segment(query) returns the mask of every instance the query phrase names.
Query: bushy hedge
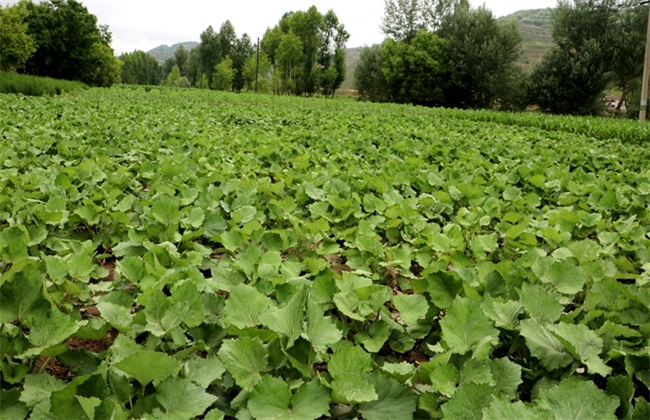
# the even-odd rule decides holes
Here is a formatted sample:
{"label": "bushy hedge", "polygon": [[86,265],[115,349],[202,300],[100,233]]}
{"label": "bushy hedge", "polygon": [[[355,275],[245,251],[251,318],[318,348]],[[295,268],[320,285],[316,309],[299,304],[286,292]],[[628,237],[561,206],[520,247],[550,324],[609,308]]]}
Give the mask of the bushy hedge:
{"label": "bushy hedge", "polygon": [[23,94],[29,96],[50,96],[72,91],[87,89],[88,86],[80,82],[54,79],[45,77],[38,77],[8,72],[0,72],[0,93],[4,93]]}

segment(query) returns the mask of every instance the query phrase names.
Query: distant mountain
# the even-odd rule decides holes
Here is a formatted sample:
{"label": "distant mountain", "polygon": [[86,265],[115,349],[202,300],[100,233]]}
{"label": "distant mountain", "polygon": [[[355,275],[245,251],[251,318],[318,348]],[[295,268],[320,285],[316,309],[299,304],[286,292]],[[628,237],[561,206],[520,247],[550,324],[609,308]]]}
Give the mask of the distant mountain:
{"label": "distant mountain", "polygon": [[177,43],[171,46],[161,45],[147,52],[150,55],[157,59],[161,63],[165,61],[169,58],[173,56],[176,50],[181,46],[182,46],[189,51],[198,46],[200,44],[197,42],[180,42],[182,43]]}
{"label": "distant mountain", "polygon": [[522,55],[519,61],[524,67],[529,67],[540,61],[544,54],[553,46],[552,33],[552,13],[553,9],[548,8],[544,9],[523,10],[500,18],[499,20],[506,22],[514,20],[519,28],[522,38]]}

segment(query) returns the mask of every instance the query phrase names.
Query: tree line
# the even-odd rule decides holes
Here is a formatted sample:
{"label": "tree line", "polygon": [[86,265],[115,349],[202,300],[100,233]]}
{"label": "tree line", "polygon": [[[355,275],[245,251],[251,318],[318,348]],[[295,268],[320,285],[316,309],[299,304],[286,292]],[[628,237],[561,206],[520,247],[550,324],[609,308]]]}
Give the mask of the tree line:
{"label": "tree line", "polygon": [[200,44],[189,52],[182,46],[156,71],[157,60],[141,51],[124,54],[120,58],[124,64],[122,70],[123,83],[146,84],[164,84],[170,86],[182,86],[236,91],[253,90],[256,84],[259,91],[281,94],[310,95],[320,93],[331,97],[345,79],[345,47],[349,35],[332,9],[323,15],[313,6],[306,11],[289,12],[284,14],[276,26],[267,29],[259,45],[259,61],[256,47],[246,33],[239,38],[232,23],[227,19],[216,32],[211,25],[200,34]]}
{"label": "tree line", "polygon": [[109,86],[119,80],[121,62],[115,57],[111,45],[112,37],[107,26],[98,25],[97,18],[88,12],[87,8],[75,0],[50,0],[36,3],[22,0],[15,5],[4,8],[0,5],[0,70],[23,72],[32,75],[80,81],[92,86]]}
{"label": "tree line", "polygon": [[355,86],[361,98],[369,101],[408,103],[420,105],[468,108],[491,108],[521,110],[533,104],[546,112],[581,115],[602,113],[603,105],[601,100],[607,87],[622,90],[622,103],[633,115],[639,102],[648,10],[629,0],[560,0],[553,12],[552,36],[555,46],[530,70],[526,71],[517,64],[521,49],[521,37],[514,22],[500,22],[486,7],[472,8],[467,0],[386,0],[382,29],[387,38],[384,43],[363,49],[354,77]]}

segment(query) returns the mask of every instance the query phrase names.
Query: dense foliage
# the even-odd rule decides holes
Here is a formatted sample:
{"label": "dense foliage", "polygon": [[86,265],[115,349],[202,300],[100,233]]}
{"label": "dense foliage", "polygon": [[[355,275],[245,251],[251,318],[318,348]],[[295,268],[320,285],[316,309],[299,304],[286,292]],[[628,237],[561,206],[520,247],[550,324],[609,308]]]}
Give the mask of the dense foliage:
{"label": "dense foliage", "polygon": [[466,1],[458,0],[387,0],[383,29],[388,38],[383,44],[381,50],[371,47],[366,48],[355,71],[355,86],[361,98],[379,102],[385,101],[426,105],[441,105],[449,107],[474,108],[512,107],[519,102],[515,94],[521,91],[514,87],[523,76],[515,64],[519,56],[521,40],[515,22],[499,22],[486,7],[472,8]]}
{"label": "dense foliage", "polygon": [[28,33],[36,45],[36,49],[26,62],[26,72],[32,75],[44,76],[60,79],[81,81],[92,86],[109,86],[119,80],[121,62],[116,58],[110,45],[111,35],[106,26],[98,25],[96,16],[90,14],[85,6],[75,0],[50,0],[42,2],[28,2],[24,3],[28,11],[25,21],[28,27]]}
{"label": "dense foliage", "polygon": [[381,419],[404,418],[648,418],[650,312],[650,177],[647,132],[632,131],[626,122],[605,120],[597,130],[586,120],[359,103],[179,90],[96,90],[44,99],[0,95],[0,293],[0,417],[117,418],[319,418],[323,417]]}
{"label": "dense foliage", "polygon": [[88,86],[80,82],[78,82],[41,77],[25,75],[12,72],[0,72],[0,93],[19,94],[30,96],[47,96],[87,89]]}
{"label": "dense foliage", "polygon": [[28,33],[28,28],[25,19],[29,13],[25,2],[21,2],[13,6],[5,8],[0,4],[0,71],[5,71],[10,70],[15,71],[23,69],[26,62],[36,49],[34,41]]}
{"label": "dense foliage", "polygon": [[142,51],[135,50],[134,52],[122,54],[119,58],[122,62],[121,75],[121,83],[137,85],[159,85],[162,80],[162,70],[160,65],[154,57]]}
{"label": "dense foliage", "polygon": [[631,93],[637,103],[641,95],[633,90],[635,81],[642,77],[648,12],[647,7],[639,7],[638,3],[627,0],[575,0],[560,2],[554,12],[553,29],[553,39],[556,45],[545,55],[543,60],[533,69],[529,82],[529,90],[530,102],[537,104],[545,111],[563,114],[598,114],[602,112],[602,98],[607,87],[613,85],[622,91],[621,105],[625,104]]}

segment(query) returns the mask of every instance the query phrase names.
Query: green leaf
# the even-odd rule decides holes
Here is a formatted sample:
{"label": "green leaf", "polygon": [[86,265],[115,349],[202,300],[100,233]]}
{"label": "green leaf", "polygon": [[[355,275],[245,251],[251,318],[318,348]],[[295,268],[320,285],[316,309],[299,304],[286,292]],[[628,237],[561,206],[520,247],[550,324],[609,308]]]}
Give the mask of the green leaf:
{"label": "green leaf", "polygon": [[84,412],[89,419],[95,419],[95,414],[96,408],[100,406],[102,402],[99,398],[95,397],[86,397],[75,395],[76,399],[82,408]]}
{"label": "green leaf", "polygon": [[368,402],[360,404],[358,411],[368,420],[412,419],[417,406],[418,397],[405,386],[394,379],[384,376],[376,372],[367,376],[377,391],[378,397],[375,401]]}
{"label": "green leaf", "polygon": [[221,360],[215,357],[209,357],[205,359],[199,358],[190,359],[187,363],[187,369],[188,371],[187,378],[203,388],[206,388],[218,379],[222,377],[226,370]]}
{"label": "green leaf", "polygon": [[632,402],[635,393],[635,389],[633,381],[631,377],[622,375],[615,376],[610,376],[607,380],[607,394],[619,396],[620,405],[616,413],[618,419],[631,419],[633,415],[634,409]]}
{"label": "green leaf", "polygon": [[371,359],[369,354],[364,351],[359,347],[354,346],[341,349],[334,353],[328,363],[329,372],[334,380],[332,383],[333,399],[338,402],[349,403],[355,403],[371,401],[379,398],[372,383],[365,379],[363,374],[371,370]]}
{"label": "green leaf", "polygon": [[457,384],[460,380],[460,375],[458,370],[452,364],[438,365],[429,375],[433,389],[445,396],[450,397],[456,392]]}
{"label": "green leaf", "polygon": [[109,302],[101,301],[96,306],[100,312],[100,316],[119,331],[124,332],[129,331],[130,328],[133,322],[133,316],[131,313],[130,309],[120,305]]}
{"label": "green leaf", "polygon": [[520,401],[517,401],[513,403],[508,400],[501,397],[494,397],[493,401],[488,407],[483,410],[483,420],[503,420],[507,419],[538,420],[552,420],[553,418],[552,414],[534,407],[529,407]]}
{"label": "green leaf", "polygon": [[552,284],[554,289],[563,294],[573,295],[583,290],[585,279],[582,270],[567,261],[555,261],[549,268],[546,274],[541,277],[542,281]]}
{"label": "green leaf", "polygon": [[36,405],[42,405],[46,412],[50,410],[50,397],[52,392],[59,391],[65,388],[66,384],[62,381],[53,377],[48,374],[30,374],[25,377],[25,381],[23,386],[23,390],[20,396],[20,401],[23,401],[30,410],[35,410]]}
{"label": "green leaf", "polygon": [[523,383],[522,377],[522,367],[506,358],[501,358],[499,359],[491,359],[490,362],[491,371],[494,382],[494,390],[498,393],[507,397],[512,401],[516,398],[519,385]]}
{"label": "green leaf", "polygon": [[466,384],[461,384],[453,395],[449,402],[442,405],[442,410],[445,419],[455,420],[482,419],[482,413],[485,408],[489,406],[492,400],[492,390],[489,385],[483,384],[468,383]]}
{"label": "green leaf", "polygon": [[25,404],[19,400],[20,394],[20,389],[14,389],[8,390],[0,389],[0,401],[2,402],[0,405],[0,418],[5,419],[23,419],[28,417],[29,412]]}
{"label": "green leaf", "polygon": [[440,233],[436,233],[431,236],[431,240],[430,244],[433,250],[437,251],[441,253],[451,253],[452,249],[451,244],[451,240],[444,234]]}
{"label": "green leaf", "polygon": [[90,206],[86,205],[78,208],[73,212],[78,215],[87,223],[92,226],[96,224],[100,221],[100,217],[95,207],[96,206]]}
{"label": "green leaf", "polygon": [[0,232],[0,254],[1,260],[15,264],[20,261],[28,258],[29,256],[27,245],[28,238],[25,232],[19,228],[14,226],[6,229]]}
{"label": "green leaf", "polygon": [[58,283],[65,279],[69,272],[70,268],[68,264],[63,258],[56,256],[45,256],[43,259],[45,263],[47,273],[51,279]]}
{"label": "green leaf", "polygon": [[448,310],[444,318],[439,322],[442,330],[442,338],[452,352],[461,355],[471,351],[477,350],[479,344],[484,345],[493,346],[498,340],[498,330],[495,329],[489,319],[481,311],[479,303],[465,298],[456,298],[454,302]]}
{"label": "green leaf", "polygon": [[232,325],[242,329],[256,326],[261,323],[260,317],[271,304],[271,300],[259,292],[252,286],[244,284],[240,284],[231,290],[225,304],[223,312],[223,326]]}
{"label": "green leaf", "polygon": [[380,320],[372,323],[368,330],[359,332],[355,335],[355,339],[361,343],[368,352],[373,353],[379,352],[390,336],[390,330],[389,325],[385,322]]}
{"label": "green leaf", "polygon": [[563,313],[564,308],[554,297],[544,290],[541,286],[524,283],[520,293],[524,308],[530,317],[537,320],[542,323],[552,323],[557,321]]}
{"label": "green leaf", "polygon": [[96,269],[91,256],[85,253],[76,253],[71,256],[68,261],[69,269],[69,275],[74,279],[84,281],[88,281],[91,273]]}
{"label": "green leaf", "polygon": [[154,199],[151,209],[153,217],[160,223],[166,226],[174,225],[180,221],[180,216],[179,205],[173,198],[166,195],[162,195]]}
{"label": "green leaf", "polygon": [[269,309],[262,317],[262,323],[280,335],[287,337],[287,348],[291,347],[296,339],[301,336],[303,325],[304,315],[304,308],[307,297],[307,289],[304,284],[300,284],[297,290],[289,301],[282,307]]}
{"label": "green leaf", "polygon": [[16,275],[12,281],[3,282],[0,286],[0,300],[2,303],[0,306],[0,322],[4,323],[7,322],[17,320],[23,321],[27,315],[33,312],[38,307],[48,309],[51,305],[42,297],[43,279],[43,274],[39,271],[31,269],[27,269]]}
{"label": "green leaf", "polygon": [[609,375],[612,369],[599,357],[603,350],[603,340],[586,326],[581,324],[573,324],[562,323],[549,326],[549,330],[561,341],[574,358],[580,361],[586,365],[590,373],[595,373],[605,377]]}
{"label": "green leaf", "polygon": [[62,313],[57,310],[52,310],[45,313],[39,313],[32,321],[29,338],[30,342],[36,347],[27,351],[24,355],[34,355],[39,354],[39,349],[42,349],[63,343],[68,338],[76,332],[81,327],[82,323],[77,322],[69,316]]}
{"label": "green leaf", "polygon": [[242,244],[243,238],[242,234],[237,231],[232,230],[227,232],[222,233],[219,235],[219,239],[222,244],[227,250],[231,252],[235,252],[239,247]]}
{"label": "green leaf", "polygon": [[158,383],[170,376],[177,374],[180,369],[180,363],[166,354],[153,351],[142,351],[132,355],[117,363],[114,366],[123,372],[135,378],[143,387],[151,382]]}
{"label": "green leaf", "polygon": [[417,322],[425,317],[429,309],[428,303],[426,299],[423,295],[395,295],[392,300],[395,306],[400,313],[400,318],[408,324],[417,324]]}
{"label": "green leaf", "polygon": [[321,352],[326,351],[327,347],[341,340],[342,336],[342,332],[337,327],[333,320],[329,317],[324,315],[324,311],[320,305],[312,300],[310,295],[307,305],[307,329],[306,334],[314,349]]}
{"label": "green leaf", "polygon": [[243,252],[238,254],[236,264],[247,276],[251,277],[255,271],[257,265],[261,259],[263,255],[263,251],[259,247],[255,246],[250,246]]}
{"label": "green leaf", "polygon": [[175,378],[168,378],[156,387],[156,398],[163,408],[166,415],[176,418],[192,418],[202,415],[217,399],[217,397],[208,393],[202,388],[192,383],[189,379]]}
{"label": "green leaf", "polygon": [[253,220],[256,216],[257,210],[254,206],[244,206],[234,211],[231,215],[232,219],[235,223],[243,224],[242,225],[247,223]]}
{"label": "green leaf", "polygon": [[460,384],[469,383],[486,384],[494,386],[495,384],[490,367],[489,360],[482,360],[470,359],[463,364],[460,373]]}
{"label": "green leaf", "polygon": [[605,420],[616,419],[615,411],[619,405],[618,398],[609,395],[597,388],[593,382],[584,382],[577,380],[570,379],[562,381],[559,385],[549,389],[543,389],[540,393],[538,404],[539,407],[545,409],[554,414],[555,418],[565,420],[594,419]]}
{"label": "green leaf", "polygon": [[243,337],[235,339],[225,340],[218,351],[218,355],[239,386],[246,391],[252,391],[254,387],[261,379],[264,372],[268,371],[269,367],[268,362],[268,352],[260,339],[256,337]]}
{"label": "green leaf", "polygon": [[119,271],[125,278],[134,283],[139,283],[145,275],[145,267],[144,260],[140,257],[132,256],[128,256],[130,257],[125,257],[116,264]]}
{"label": "green leaf", "polygon": [[525,337],[527,345],[532,355],[538,358],[546,369],[553,370],[567,366],[573,361],[573,357],[567,353],[563,344],[553,335],[548,330],[544,325],[535,320],[523,320],[520,324],[521,335]]}
{"label": "green leaf", "polygon": [[329,414],[330,400],[328,391],[321,385],[316,382],[310,382],[304,385],[292,396],[290,388],[283,379],[266,375],[255,387],[254,391],[249,395],[248,408],[251,414],[257,419],[298,419],[313,420]]}
{"label": "green leaf", "polygon": [[485,296],[481,305],[483,311],[494,323],[498,327],[513,331],[517,330],[519,322],[518,318],[523,312],[523,306],[521,302],[517,301],[511,301],[501,302],[494,300],[490,295]]}

